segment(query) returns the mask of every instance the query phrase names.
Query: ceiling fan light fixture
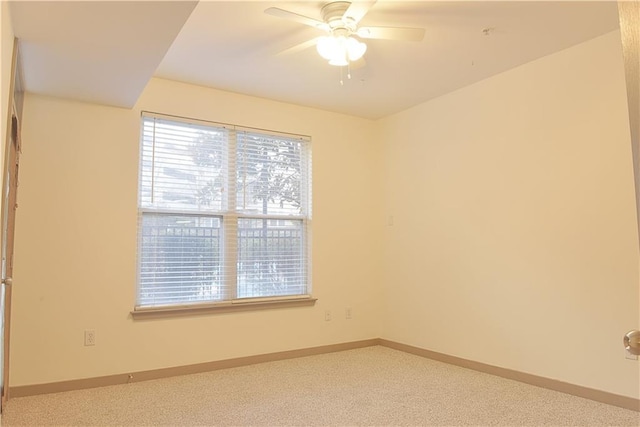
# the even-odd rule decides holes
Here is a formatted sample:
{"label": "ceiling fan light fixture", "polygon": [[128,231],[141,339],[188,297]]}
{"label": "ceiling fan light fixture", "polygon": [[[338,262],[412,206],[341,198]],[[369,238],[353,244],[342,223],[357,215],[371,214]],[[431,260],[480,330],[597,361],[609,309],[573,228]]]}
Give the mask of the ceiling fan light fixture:
{"label": "ceiling fan light fixture", "polygon": [[321,37],[317,43],[317,50],[321,57],[329,61],[329,65],[342,66],[346,66],[351,61],[355,61],[361,58],[366,51],[367,47],[365,43],[359,41],[353,37],[340,35],[341,36],[329,36]]}
{"label": "ceiling fan light fixture", "polygon": [[316,48],[320,56],[327,60],[331,60],[334,57],[335,53],[339,48],[338,44],[338,40],[334,37],[330,36],[319,37]]}
{"label": "ceiling fan light fixture", "polygon": [[359,41],[353,37],[349,37],[346,42],[346,47],[348,55],[350,61],[356,61],[360,59],[364,54],[366,52],[367,46],[365,43]]}
{"label": "ceiling fan light fixture", "polygon": [[345,66],[349,65],[349,61],[348,61],[346,56],[336,56],[329,61],[329,65],[338,66]]}

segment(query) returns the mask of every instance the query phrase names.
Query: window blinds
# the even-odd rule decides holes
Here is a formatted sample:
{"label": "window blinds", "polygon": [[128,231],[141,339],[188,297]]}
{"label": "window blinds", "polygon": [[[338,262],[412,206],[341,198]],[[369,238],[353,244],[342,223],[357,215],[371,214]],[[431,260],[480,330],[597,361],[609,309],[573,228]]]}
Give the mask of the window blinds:
{"label": "window blinds", "polygon": [[142,121],[139,199],[138,307],[225,301],[237,299],[302,295],[310,293],[309,252],[311,166],[310,143],[308,138],[217,124],[145,114]]}

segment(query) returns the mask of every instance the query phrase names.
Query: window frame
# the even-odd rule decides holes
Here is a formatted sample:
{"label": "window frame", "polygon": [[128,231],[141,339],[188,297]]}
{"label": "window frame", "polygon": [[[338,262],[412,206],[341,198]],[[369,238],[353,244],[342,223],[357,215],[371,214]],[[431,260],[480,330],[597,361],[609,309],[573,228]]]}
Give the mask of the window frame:
{"label": "window frame", "polygon": [[[313,305],[317,299],[312,297],[311,290],[311,180],[312,174],[311,151],[311,138],[307,136],[241,126],[164,114],[142,111],[140,121],[137,215],[137,245],[135,306],[131,314],[133,318],[144,318],[199,314],[210,312],[224,312]],[[159,119],[186,125],[190,124],[226,130],[228,137],[224,145],[226,200],[222,200],[221,209],[198,211],[174,209],[162,207],[143,207],[142,194],[143,165],[145,121],[149,119]],[[185,215],[199,217],[220,218],[221,226],[221,245],[220,252],[224,281],[222,288],[224,292],[233,291],[231,295],[223,295],[222,300],[207,300],[192,302],[160,304],[141,304],[142,236],[142,229],[143,218],[147,215]],[[239,134],[245,132],[264,136],[281,137],[288,140],[298,140],[303,143],[300,182],[301,213],[297,215],[275,214],[252,214],[241,211],[237,205],[236,181],[239,167],[236,163]],[[278,220],[300,221],[302,230],[301,246],[305,292],[301,294],[289,294],[238,298],[239,281],[237,271],[239,252],[238,224],[243,219]]]}

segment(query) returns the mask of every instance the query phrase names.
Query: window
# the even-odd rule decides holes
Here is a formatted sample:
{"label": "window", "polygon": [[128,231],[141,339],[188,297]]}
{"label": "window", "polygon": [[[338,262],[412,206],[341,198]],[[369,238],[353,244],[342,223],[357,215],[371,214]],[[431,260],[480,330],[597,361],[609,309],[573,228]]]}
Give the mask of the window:
{"label": "window", "polygon": [[305,137],[144,113],[142,119],[140,172],[139,177],[138,270],[137,309],[166,306],[245,301],[256,298],[306,296],[310,293],[309,250],[311,168],[310,139]]}

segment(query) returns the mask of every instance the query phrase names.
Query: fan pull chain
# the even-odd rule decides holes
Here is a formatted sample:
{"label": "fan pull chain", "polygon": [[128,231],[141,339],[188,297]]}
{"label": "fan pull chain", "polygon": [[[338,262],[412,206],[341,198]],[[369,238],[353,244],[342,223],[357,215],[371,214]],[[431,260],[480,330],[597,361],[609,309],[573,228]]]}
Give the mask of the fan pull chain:
{"label": "fan pull chain", "polygon": [[[341,66],[340,69],[340,85],[343,86],[344,84],[344,69],[345,67]],[[352,78],[350,66],[350,62],[348,62],[346,68],[347,74],[347,79],[350,80]]]}

